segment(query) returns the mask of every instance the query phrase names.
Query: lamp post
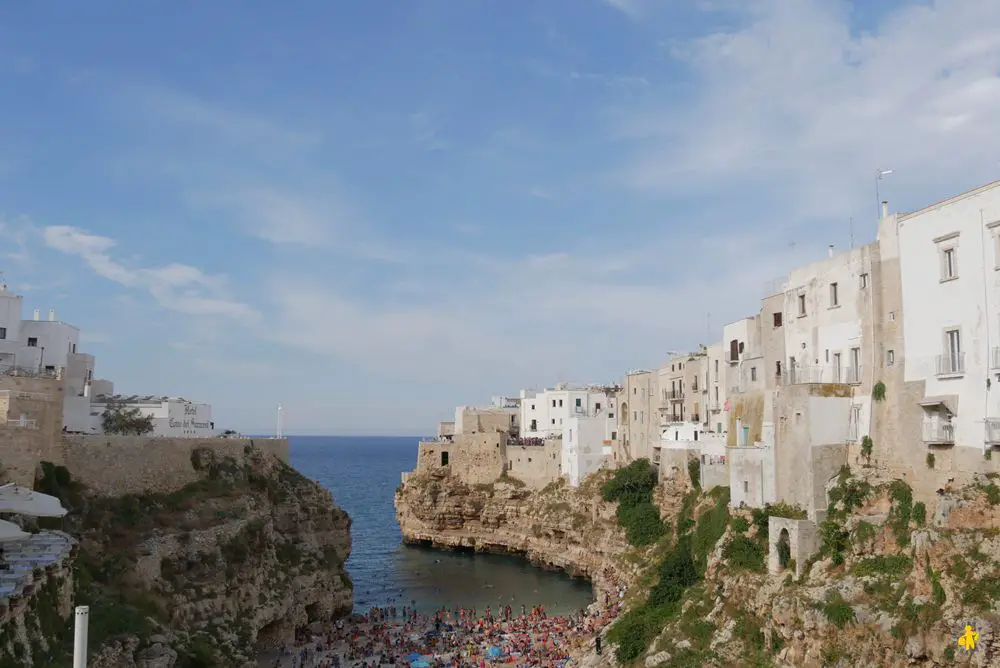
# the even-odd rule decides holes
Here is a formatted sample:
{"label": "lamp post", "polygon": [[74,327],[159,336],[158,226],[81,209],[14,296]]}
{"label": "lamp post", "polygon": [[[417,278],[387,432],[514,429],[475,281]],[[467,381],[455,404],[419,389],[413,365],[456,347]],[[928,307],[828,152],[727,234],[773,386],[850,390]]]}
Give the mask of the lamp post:
{"label": "lamp post", "polygon": [[881,220],[882,216],[880,190],[879,183],[883,177],[893,173],[893,169],[877,169],[875,175],[875,180],[877,203],[877,219]]}
{"label": "lamp post", "polygon": [[75,630],[74,641],[73,668],[86,668],[87,664],[88,644],[89,614],[89,606],[77,606],[75,609]]}

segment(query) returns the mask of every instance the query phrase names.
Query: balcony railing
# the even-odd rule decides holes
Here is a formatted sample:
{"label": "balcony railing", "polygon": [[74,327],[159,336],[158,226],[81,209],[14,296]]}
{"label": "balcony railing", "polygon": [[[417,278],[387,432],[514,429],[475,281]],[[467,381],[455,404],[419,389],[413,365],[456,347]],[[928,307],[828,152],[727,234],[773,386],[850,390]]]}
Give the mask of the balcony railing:
{"label": "balcony railing", "polygon": [[740,357],[738,353],[734,356],[731,350],[725,353],[725,362],[731,364],[735,364],[739,362]]}
{"label": "balcony railing", "polygon": [[6,426],[9,427],[29,429],[38,429],[38,425],[36,419],[18,419],[16,420],[6,419]]}
{"label": "balcony railing", "polygon": [[712,412],[717,412],[721,410],[721,403],[716,400],[712,400],[708,405],[708,409]]}
{"label": "balcony railing", "polygon": [[985,443],[991,445],[1000,445],[1000,418],[987,418],[985,421]]}
{"label": "balcony railing", "polygon": [[991,353],[991,361],[990,370],[1000,370],[1000,347],[993,347]]}
{"label": "balcony railing", "polygon": [[965,353],[952,353],[954,354],[939,355],[936,359],[936,376],[943,376],[963,374],[965,372],[964,357]]}
{"label": "balcony railing", "polygon": [[676,401],[683,400],[685,395],[683,390],[673,390],[669,391],[664,391],[664,399],[668,401]]}
{"label": "balcony railing", "polygon": [[586,416],[588,413],[587,408],[583,406],[573,406],[572,409],[572,414],[582,416]]}
{"label": "balcony railing", "polygon": [[9,365],[0,365],[0,374],[18,377],[44,378],[55,379],[61,378],[62,372],[61,367],[50,369],[44,369],[24,367]]}
{"label": "balcony railing", "polygon": [[948,422],[923,422],[923,439],[926,444],[954,444],[955,440],[954,435],[954,426]]}
{"label": "balcony railing", "polygon": [[782,372],[780,382],[785,385],[804,384],[860,384],[864,369],[860,366],[840,367],[829,365],[820,365],[816,366],[805,366],[788,369]]}
{"label": "balcony railing", "polygon": [[700,416],[697,412],[689,416],[689,421],[695,423],[700,423],[701,421]]}

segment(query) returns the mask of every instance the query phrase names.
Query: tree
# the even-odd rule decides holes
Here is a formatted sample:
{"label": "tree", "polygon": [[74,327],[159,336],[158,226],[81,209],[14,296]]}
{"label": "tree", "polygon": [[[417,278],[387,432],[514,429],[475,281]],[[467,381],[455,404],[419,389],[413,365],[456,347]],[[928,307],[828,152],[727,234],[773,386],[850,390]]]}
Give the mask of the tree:
{"label": "tree", "polygon": [[109,434],[146,436],[154,431],[153,417],[149,415],[143,415],[139,408],[125,406],[122,402],[114,401],[107,404],[102,416],[102,427],[104,432]]}

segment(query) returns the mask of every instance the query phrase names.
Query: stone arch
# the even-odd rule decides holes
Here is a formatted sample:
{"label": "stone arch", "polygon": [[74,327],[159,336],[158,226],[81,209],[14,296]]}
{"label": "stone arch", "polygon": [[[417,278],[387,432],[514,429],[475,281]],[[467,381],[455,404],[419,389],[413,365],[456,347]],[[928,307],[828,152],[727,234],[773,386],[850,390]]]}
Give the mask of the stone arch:
{"label": "stone arch", "polygon": [[791,559],[791,544],[788,529],[783,526],[780,531],[778,540],[775,545],[778,557],[779,568],[783,570],[787,568]]}
{"label": "stone arch", "polygon": [[622,402],[620,406],[619,413],[619,422],[624,425],[627,425],[629,421],[628,411],[628,407],[627,402]]}

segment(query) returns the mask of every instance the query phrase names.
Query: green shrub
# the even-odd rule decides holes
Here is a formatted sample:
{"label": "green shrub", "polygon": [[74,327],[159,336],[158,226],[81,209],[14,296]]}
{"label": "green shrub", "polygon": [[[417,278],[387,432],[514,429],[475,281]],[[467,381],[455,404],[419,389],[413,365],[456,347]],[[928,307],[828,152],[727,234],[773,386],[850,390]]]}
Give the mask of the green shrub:
{"label": "green shrub", "polygon": [[630,544],[637,547],[650,545],[658,541],[665,533],[665,526],[660,517],[658,508],[650,502],[642,502],[631,506],[620,505],[617,512],[619,523],[625,529],[626,537]]}
{"label": "green shrub", "polygon": [[837,522],[830,520],[820,523],[821,545],[820,553],[824,556],[831,558],[834,565],[843,565],[845,558],[844,554],[849,546],[849,534]]}
{"label": "green shrub", "polygon": [[913,505],[912,516],[913,521],[919,526],[923,526],[926,522],[926,505],[922,502],[918,502]]}
{"label": "green shrub", "polygon": [[892,502],[890,509],[888,522],[896,538],[899,547],[906,547],[909,543],[909,523],[912,516],[913,506],[911,489],[903,480],[894,480],[889,487],[889,495]]}
{"label": "green shrub", "polygon": [[935,462],[936,458],[933,452],[926,455],[926,464],[929,469],[935,469]]}
{"label": "green shrub", "polygon": [[987,500],[990,505],[1000,505],[1000,488],[996,484],[992,482],[981,487],[981,489],[986,493]]}
{"label": "green shrub", "polygon": [[873,576],[884,575],[897,580],[910,571],[913,565],[912,559],[905,555],[884,555],[880,554],[863,560],[854,567],[854,573],[858,576]]}
{"label": "green shrub", "polygon": [[872,391],[872,398],[877,402],[881,402],[885,400],[886,394],[886,387],[884,383],[880,380],[874,384]]}
{"label": "green shrub", "polygon": [[690,480],[693,488],[696,489],[701,489],[700,473],[701,471],[700,460],[696,458],[688,459],[688,467],[687,465]]}
{"label": "green shrub", "polygon": [[749,530],[750,524],[745,518],[738,516],[731,518],[730,526],[734,533],[744,533]]}
{"label": "green shrub", "polygon": [[861,445],[861,455],[866,460],[866,464],[870,465],[873,448],[873,442],[869,435],[865,435],[862,440]]}
{"label": "green shrub", "polygon": [[729,565],[733,568],[756,572],[765,572],[765,550],[758,542],[741,535],[736,535],[725,546],[723,550],[723,557]]}
{"label": "green shrub", "polygon": [[625,467],[615,470],[614,474],[602,487],[602,495],[605,501],[612,502],[617,501],[626,494],[635,493],[645,496],[649,495],[649,501],[657,482],[657,472],[648,459],[639,459]]}
{"label": "green shrub", "polygon": [[853,609],[843,598],[839,591],[831,590],[828,594],[822,608],[823,613],[827,620],[838,628],[842,629],[847,625],[856,622],[856,616]]}

